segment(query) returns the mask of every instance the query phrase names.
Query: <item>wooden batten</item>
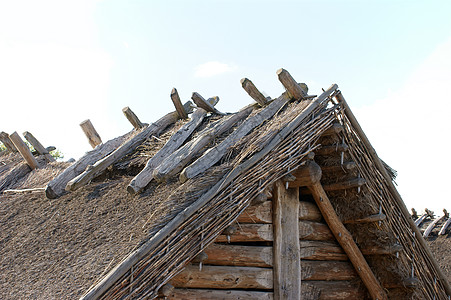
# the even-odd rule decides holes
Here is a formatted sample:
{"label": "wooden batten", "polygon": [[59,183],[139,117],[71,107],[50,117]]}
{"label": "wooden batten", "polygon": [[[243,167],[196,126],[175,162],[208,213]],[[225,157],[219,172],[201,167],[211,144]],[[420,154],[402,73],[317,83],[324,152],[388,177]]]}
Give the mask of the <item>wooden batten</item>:
{"label": "wooden batten", "polygon": [[135,130],[139,130],[146,126],[139,120],[139,119],[133,111],[127,106],[122,109],[122,111],[128,120],[133,126]]}
{"label": "wooden batten", "polygon": [[170,95],[172,101],[181,120],[182,119],[186,119],[188,118],[188,114],[185,110],[180,99],[178,92],[176,88],[173,88]]}
{"label": "wooden batten", "polygon": [[29,132],[27,131],[26,130],[23,134],[23,135],[27,141],[31,144],[38,153],[40,155],[44,155],[45,159],[49,162],[52,162],[56,160],[50,155],[48,150]]}
{"label": "wooden batten", "polygon": [[94,148],[98,145],[102,144],[102,141],[99,134],[97,132],[93,125],[89,119],[86,120],[80,123],[80,126],[82,130],[86,136],[91,147]]}
{"label": "wooden batten", "polygon": [[294,98],[298,100],[303,98],[307,95],[307,91],[298,84],[290,74],[289,72],[282,68],[275,73],[278,75],[279,80],[288,92],[292,98]]}
{"label": "wooden batten", "polygon": [[282,299],[301,299],[301,289],[300,282],[301,274],[300,255],[299,226],[297,226],[299,222],[299,188],[287,189],[282,181],[277,181],[274,188],[275,195],[273,201],[273,232],[274,237],[273,248],[274,296],[275,300]]}
{"label": "wooden batten", "polygon": [[194,91],[191,98],[198,107],[203,109],[207,111],[208,112],[214,113],[220,115],[224,115],[224,113],[223,113],[218,110],[206,100],[198,93]]}
{"label": "wooden batten", "polygon": [[206,289],[175,289],[171,295],[170,295],[169,299],[174,300],[186,300],[190,299],[203,300],[220,299],[225,300],[248,299],[273,300],[273,293],[271,292],[254,291],[242,290],[228,290]]}
{"label": "wooden batten", "polygon": [[324,146],[316,150],[315,151],[316,155],[322,156],[326,156],[331,155],[337,153],[344,152],[348,151],[349,147],[348,145],[341,143],[343,144],[332,145],[328,146]]}
{"label": "wooden batten", "polygon": [[289,182],[288,187],[291,188],[295,188],[305,186],[309,186],[315,183],[320,181],[322,174],[321,167],[313,161],[308,161],[304,164],[291,173],[295,178],[294,180]]}
{"label": "wooden batten", "polygon": [[32,170],[39,167],[39,163],[37,161],[34,157],[30,150],[23,140],[20,137],[17,132],[13,132],[9,137],[11,141]]}
{"label": "wooden batten", "polygon": [[2,142],[4,146],[5,146],[8,151],[12,152],[16,152],[18,151],[10,139],[9,134],[6,134],[8,133],[2,131],[1,133],[0,131],[0,142]]}
{"label": "wooden batten", "polygon": [[243,88],[249,95],[252,98],[261,106],[265,106],[269,101],[268,100],[255,86],[252,82],[252,81],[246,78],[244,78],[240,81]]}

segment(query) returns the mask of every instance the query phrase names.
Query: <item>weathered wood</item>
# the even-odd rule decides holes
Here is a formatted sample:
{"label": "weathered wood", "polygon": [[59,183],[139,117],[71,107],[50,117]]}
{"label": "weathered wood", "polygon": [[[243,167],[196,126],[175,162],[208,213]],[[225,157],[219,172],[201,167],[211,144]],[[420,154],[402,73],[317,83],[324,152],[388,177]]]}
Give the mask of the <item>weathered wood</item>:
{"label": "weathered wood", "polygon": [[181,119],[186,119],[188,118],[188,114],[185,110],[180,99],[178,92],[176,88],[173,88],[170,95],[171,99],[180,118]]}
{"label": "weathered wood", "polygon": [[335,191],[354,188],[360,187],[366,184],[366,180],[363,178],[355,178],[350,180],[342,182],[334,183],[326,185],[323,187],[325,191]]}
{"label": "weathered wood", "polygon": [[336,135],[343,131],[343,125],[337,122],[334,122],[331,127],[326,130],[322,135],[322,137],[331,136]]}
{"label": "weathered wood", "polygon": [[323,241],[334,240],[334,237],[332,233],[327,224],[317,222],[307,221],[299,221],[299,239],[304,240]]}
{"label": "weathered wood", "polygon": [[264,246],[247,246],[223,244],[218,244],[214,243],[204,250],[208,257],[203,263],[205,265],[213,265],[236,266],[261,267],[272,267],[273,263],[273,251],[272,247]]}
{"label": "weathered wood", "polygon": [[265,106],[268,102],[268,100],[255,86],[252,82],[252,81],[246,78],[244,78],[240,81],[243,88],[249,95],[252,98],[261,106]]}
{"label": "weathered wood", "polygon": [[0,140],[9,152],[16,152],[18,151],[10,139],[8,134],[7,133],[2,131],[1,133],[0,131]]}
{"label": "weathered wood", "polygon": [[168,283],[164,285],[158,290],[158,296],[163,297],[168,297],[172,294],[174,290],[174,286]]}
{"label": "weathered wood", "polygon": [[386,215],[382,213],[377,213],[379,214],[370,215],[370,216],[358,219],[347,220],[342,223],[346,224],[356,224],[369,223],[383,221],[386,219]]}
{"label": "weathered wood", "polygon": [[301,288],[300,284],[301,272],[300,260],[299,223],[299,188],[286,189],[284,182],[279,180],[275,184],[273,204],[273,237],[274,235],[273,252],[274,299],[300,299],[301,295]]}
{"label": "weathered wood", "polygon": [[32,169],[38,168],[39,164],[32,154],[30,150],[23,140],[20,137],[17,132],[13,132],[10,136],[10,139],[16,148],[27,163],[30,167]]}
{"label": "weathered wood", "polygon": [[312,185],[312,184],[320,181],[322,174],[321,167],[313,161],[308,161],[304,164],[291,173],[295,178],[295,180],[288,183],[288,187],[293,188]]}
{"label": "weathered wood", "polygon": [[[301,260],[302,278],[301,276],[302,281],[317,280],[326,281],[337,280],[335,281],[349,280],[353,280],[359,277],[352,265],[349,261],[319,261]],[[290,298],[283,298],[286,299],[292,299]]]}
{"label": "weathered wood", "polygon": [[445,218],[445,215],[443,215],[441,216],[436,218],[430,223],[426,229],[423,234],[423,237],[427,238],[432,231],[436,224],[440,221]]}
{"label": "weathered wood", "polygon": [[99,135],[89,119],[86,120],[80,123],[80,127],[81,127],[88,140],[88,141],[92,148],[94,148],[98,145],[103,143]]}
{"label": "weathered wood", "polygon": [[451,216],[443,225],[441,228],[440,232],[439,230],[439,235],[444,235],[446,233],[446,229],[448,228],[451,223]]}
{"label": "weathered wood", "polygon": [[424,213],[416,220],[415,220],[414,224],[419,227],[426,218],[430,217],[432,219],[434,217],[434,213],[428,209],[426,208]]}
{"label": "weathered wood", "polygon": [[387,289],[392,289],[403,288],[401,289],[410,288],[416,288],[419,286],[420,282],[420,280],[418,278],[414,277],[408,277],[410,278],[405,278],[399,281],[392,281],[382,282],[382,285]]}
{"label": "weathered wood", "polygon": [[279,80],[292,97],[298,100],[303,98],[308,95],[307,94],[307,90],[304,89],[301,85],[297,83],[289,73],[289,72],[282,68],[275,73],[278,75]]}
{"label": "weathered wood", "polygon": [[190,300],[194,299],[199,300],[209,300],[213,299],[232,300],[242,299],[251,300],[273,300],[273,293],[271,292],[254,291],[240,290],[228,290],[206,289],[175,289],[169,298],[169,299],[174,300]]}
{"label": "weathered wood", "polygon": [[193,265],[188,265],[181,273],[177,275],[169,282],[177,288],[199,288],[232,289],[252,289],[269,290],[273,288],[273,271],[269,268],[243,267],[233,266],[214,266],[204,265],[201,272],[198,267]]}
{"label": "weathered wood", "polygon": [[[151,124],[110,154],[95,163],[92,168],[89,169],[67,183],[66,190],[73,191],[86,184],[99,175],[111,165],[133,151],[149,137],[153,135],[157,136],[170,125],[176,122],[179,117],[175,111],[164,116],[154,123]],[[185,105],[187,109],[192,105],[188,101]]]}
{"label": "weathered wood", "polygon": [[193,258],[194,259],[190,262],[195,263],[199,263],[203,262],[202,263],[208,259],[208,254],[204,251],[201,252]]}
{"label": "weathered wood", "polygon": [[302,299],[317,300],[327,300],[360,299],[366,299],[366,295],[365,291],[359,288],[359,284],[357,284],[353,281],[302,281],[302,290],[310,290],[311,294],[304,294]]}
{"label": "weathered wood", "polygon": [[342,172],[346,173],[351,170],[355,169],[357,166],[357,164],[355,162],[351,161],[347,162],[344,162],[343,164],[328,166],[323,166],[321,167],[323,174],[329,173],[333,173]]}
{"label": "weathered wood", "polygon": [[130,123],[132,124],[135,129],[135,130],[139,130],[146,126],[139,120],[139,119],[133,111],[127,106],[122,109],[122,111]]}
{"label": "weathered wood", "polygon": [[403,251],[403,249],[402,245],[398,244],[393,244],[395,245],[377,246],[373,246],[362,248],[361,251],[363,255],[394,255],[399,252]]}
{"label": "weathered wood", "polygon": [[5,190],[1,193],[6,194],[16,194],[25,193],[40,192],[44,192],[45,190],[45,188],[30,188],[28,189],[11,189]]}
{"label": "weathered wood", "polygon": [[272,224],[240,224],[237,231],[232,235],[228,236],[224,234],[220,235],[216,240],[216,242],[255,242],[269,241],[273,241],[273,232]]}
{"label": "weathered wood", "polygon": [[203,109],[207,111],[208,112],[214,113],[219,115],[223,115],[225,114],[219,111],[212,105],[199,94],[197,92],[193,92],[191,99],[192,99],[197,106],[198,107]]}
{"label": "weathered wood", "polygon": [[74,163],[68,167],[60,174],[48,183],[46,189],[46,197],[50,199],[54,199],[61,196],[65,193],[65,188],[68,182],[85,171],[88,166],[95,164],[99,160],[103,158],[112,152],[116,149],[125,141],[130,137],[131,133],[128,133],[108,141],[100,145],[94,149],[88,152],[78,160]]}
{"label": "weathered wood", "polygon": [[20,164],[16,166],[7,173],[6,174],[2,176],[2,180],[0,183],[0,191],[2,191],[10,187],[17,182],[26,175],[32,170],[27,163],[21,163]]}
{"label": "weathered wood", "polygon": [[82,300],[95,299],[101,295],[106,291],[129,270],[133,265],[144,257],[165,239],[171,233],[176,229],[216,195],[221,189],[232,181],[243,172],[256,165],[260,160],[277,146],[279,142],[285,138],[304,120],[328,97],[335,92],[338,87],[335,83],[319,96],[310,102],[301,114],[300,114],[279,132],[278,136],[272,140],[261,149],[259,153],[253,156],[227,174],[197,200],[165,225],[161,230],[124,259],[122,262],[117,265],[100,281],[93,287],[88,290],[82,297]]}
{"label": "weathered wood", "polygon": [[[159,166],[167,156],[176,151],[188,138],[192,133],[202,122],[207,114],[205,110],[200,108],[193,113],[191,117],[191,121],[182,126],[166,143],[147,163],[143,170],[137,175],[133,178],[127,188],[127,191],[131,194],[135,194],[140,192],[146,186],[152,181],[153,177],[153,172],[157,166]],[[215,100],[212,104],[212,106],[216,104]]]}
{"label": "weathered wood", "polygon": [[233,127],[233,125],[247,117],[253,111],[253,106],[248,106],[237,113],[226,117],[214,127],[207,129],[195,139],[190,141],[167,157],[163,161],[158,167],[156,167],[153,173],[153,177],[160,182],[165,180],[181,170],[190,162],[193,157],[197,156],[200,152],[205,150],[204,148],[216,137]]}
{"label": "weathered wood", "polygon": [[323,156],[328,156],[337,153],[344,152],[348,151],[349,147],[348,145],[344,144],[336,144],[338,145],[323,146],[315,151],[316,155]]}
{"label": "weathered wood", "polygon": [[194,162],[183,170],[180,175],[180,181],[183,182],[203,172],[215,164],[227,153],[229,149],[256,127],[260,125],[265,121],[272,117],[288,100],[284,95],[275,100],[266,107],[256,114],[248,118],[225,139],[220,143],[214,147],[208,150]]}
{"label": "weathered wood", "polygon": [[447,278],[434,258],[434,256],[425,241],[420,232],[420,231],[411,218],[406,206],[394,185],[392,179],[378,156],[351,110],[340,90],[335,96],[339,103],[343,106],[345,115],[349,119],[350,123],[364,145],[368,148],[371,159],[383,176],[390,192],[393,196],[397,205],[401,211],[404,218],[409,225],[411,229],[415,234],[414,236],[416,240],[421,246],[428,256],[428,260],[432,263],[434,270],[438,275],[438,279],[445,288],[447,294],[451,296],[451,287]]}
{"label": "weathered wood", "polygon": [[52,162],[56,160],[51,156],[46,148],[29,132],[27,131],[26,130],[23,134],[23,135],[27,141],[31,144],[38,153],[40,155],[44,155],[45,159],[49,162]]}
{"label": "weathered wood", "polygon": [[326,193],[319,182],[309,187],[311,190],[316,203],[326,221],[338,242],[344,250],[367,288],[372,298],[381,300],[384,299],[388,299],[386,293],[370,268],[363,255],[357,246],[352,237],[340,220],[332,206]]}

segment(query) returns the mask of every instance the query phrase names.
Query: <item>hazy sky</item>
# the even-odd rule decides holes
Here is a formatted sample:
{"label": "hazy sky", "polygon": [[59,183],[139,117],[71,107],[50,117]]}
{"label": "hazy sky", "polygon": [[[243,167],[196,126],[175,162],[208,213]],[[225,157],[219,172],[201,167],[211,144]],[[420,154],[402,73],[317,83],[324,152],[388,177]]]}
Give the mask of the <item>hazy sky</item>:
{"label": "hazy sky", "polygon": [[423,210],[425,205],[439,213],[442,207],[451,208],[447,188],[451,163],[446,154],[450,144],[447,138],[451,129],[449,114],[451,98],[447,89],[451,84],[451,1],[172,1],[0,1],[0,95],[1,107],[0,130],[8,133],[30,131],[45,145],[54,145],[64,153],[66,158],[82,156],[90,147],[79,126],[80,122],[89,117],[104,141],[124,133],[132,128],[120,110],[127,105],[145,122],[153,122],[173,108],[169,96],[171,89],[175,86],[185,102],[194,90],[205,97],[220,96],[218,108],[223,111],[235,111],[252,101],[242,89],[239,80],[247,76],[266,94],[276,98],[283,90],[274,72],[284,66],[298,81],[307,83],[312,94],[319,94],[322,88],[337,83],[380,156],[399,173],[399,190],[408,206]]}

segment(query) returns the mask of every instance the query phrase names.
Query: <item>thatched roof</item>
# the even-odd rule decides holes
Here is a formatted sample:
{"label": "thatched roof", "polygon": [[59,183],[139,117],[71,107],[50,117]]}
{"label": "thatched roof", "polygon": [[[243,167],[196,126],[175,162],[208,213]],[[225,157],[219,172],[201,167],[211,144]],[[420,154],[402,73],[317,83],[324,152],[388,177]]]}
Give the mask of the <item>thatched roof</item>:
{"label": "thatched roof", "polygon": [[[258,194],[304,163],[308,154],[321,147],[321,135],[336,122],[343,125],[342,141],[349,145],[348,157],[357,162],[359,175],[366,180],[365,189],[353,198],[359,201],[351,204],[341,193],[329,193],[338,215],[343,219],[361,217],[382,210],[388,219],[380,224],[357,228],[348,227],[359,245],[398,243],[405,249],[397,258],[376,259],[368,262],[380,280],[399,280],[413,272],[420,282],[415,294],[419,297],[445,299],[450,286],[442,277],[434,260],[421,237],[417,235],[405,207],[395,189],[385,166],[381,162],[358,127],[337,86],[333,85],[317,98],[291,101],[286,93],[278,99],[287,99],[277,112],[227,148],[227,153],[211,167],[183,183],[179,181],[180,172],[239,129],[242,124],[266,109],[255,105],[251,106],[247,117],[235,122],[233,127],[221,133],[188,159],[182,168],[161,182],[151,181],[141,193],[131,196],[126,189],[132,179],[144,166],[187,121],[180,121],[164,129],[159,136],[150,136],[142,144],[113,164],[84,187],[55,199],[47,199],[43,193],[1,194],[0,221],[2,229],[0,236],[0,295],[4,298],[76,298],[86,293],[108,299],[129,296],[133,298],[155,297],[159,289],[231,224]],[[221,122],[236,115],[210,114],[183,144],[194,141],[209,129],[221,126]],[[41,178],[40,188],[57,175],[53,171],[43,172],[38,169],[28,174]],[[30,188],[30,181],[24,180],[10,188]],[[323,184],[331,184],[338,178],[323,178]],[[57,163],[50,163],[45,169],[54,169]],[[327,158],[318,157],[323,165],[327,165]]]}

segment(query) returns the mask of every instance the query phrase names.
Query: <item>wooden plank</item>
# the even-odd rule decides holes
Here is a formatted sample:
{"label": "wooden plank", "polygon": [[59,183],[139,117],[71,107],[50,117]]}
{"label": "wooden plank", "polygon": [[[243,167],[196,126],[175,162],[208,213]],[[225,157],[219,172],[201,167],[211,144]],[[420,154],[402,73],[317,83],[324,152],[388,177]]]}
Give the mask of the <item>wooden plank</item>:
{"label": "wooden plank", "polygon": [[92,148],[94,148],[98,145],[102,144],[102,141],[99,135],[89,119],[86,120],[80,123],[80,127],[81,127],[88,140],[88,141]]}
{"label": "wooden plank", "polygon": [[244,78],[240,81],[243,88],[249,95],[251,97],[261,106],[263,107],[264,106],[269,102],[267,98],[258,90],[252,82],[252,81],[246,78]]}
{"label": "wooden plank", "polygon": [[133,111],[127,106],[122,109],[122,111],[128,120],[133,126],[135,130],[139,130],[146,126],[139,120],[139,119]]}
{"label": "wooden plank", "polygon": [[2,131],[1,133],[0,131],[0,140],[9,152],[16,152],[18,151],[10,139],[8,134],[7,133]]}
{"label": "wooden plank", "polygon": [[30,150],[23,140],[20,137],[17,132],[13,132],[10,136],[11,141],[24,159],[30,167],[32,169],[38,168],[39,164],[32,154]]}
{"label": "wooden plank", "polygon": [[355,282],[351,281],[303,281],[301,285],[302,285],[302,290],[309,290],[311,294],[303,295],[303,299],[316,300],[336,300],[351,299],[366,299],[366,295],[365,291],[359,288],[359,284]]}
{"label": "wooden plank", "polygon": [[164,159],[159,166],[156,167],[153,173],[153,177],[158,181],[161,182],[181,171],[191,160],[194,157],[205,151],[205,147],[216,137],[227,131],[231,128],[238,122],[246,118],[252,111],[254,107],[252,106],[248,106],[238,112],[226,117],[217,124],[217,125],[207,129],[195,139],[193,139]]}
{"label": "wooden plank", "polygon": [[194,91],[191,98],[197,106],[198,107],[203,109],[207,111],[208,112],[214,113],[220,115],[226,115],[218,110],[206,100],[198,93]]}
{"label": "wooden plank", "polygon": [[290,94],[292,98],[294,98],[298,100],[303,98],[308,95],[307,94],[307,90],[306,90],[299,85],[290,74],[289,72],[282,68],[275,73],[278,75],[279,80]]}
{"label": "wooden plank", "polygon": [[316,280],[325,281],[330,281],[355,280],[358,276],[355,270],[352,265],[349,261],[329,261],[301,260],[302,281]]}
{"label": "wooden plank", "polygon": [[170,283],[177,288],[202,288],[209,289],[213,288],[218,289],[250,289],[269,290],[273,288],[273,270],[269,268],[243,267],[231,266],[215,266],[205,265],[202,267],[202,271],[199,271],[199,267],[194,265],[188,265],[183,271],[171,279]]}
{"label": "wooden plank", "polygon": [[271,292],[254,291],[240,290],[227,290],[205,289],[175,289],[173,293],[170,295],[169,299],[174,300],[190,300],[194,299],[199,300],[209,300],[214,299],[231,300],[235,300],[239,299],[244,300],[273,300],[273,293]]}
{"label": "wooden plank", "polygon": [[44,155],[45,159],[49,162],[52,162],[56,160],[51,156],[46,148],[29,132],[27,131],[26,130],[23,134],[23,135],[27,141],[31,144],[38,153],[40,155]]}
{"label": "wooden plank", "polygon": [[[108,167],[136,149],[140,145],[149,137],[153,135],[158,135],[170,125],[176,122],[179,118],[177,112],[174,111],[164,116],[154,123],[151,124],[110,154],[98,161],[89,169],[67,183],[66,188],[67,191],[73,191],[85,185],[108,168]],[[191,103],[187,102],[185,105],[187,110],[191,107]]]}
{"label": "wooden plank", "polygon": [[218,244],[214,243],[204,250],[208,257],[203,263],[205,265],[213,265],[236,266],[261,267],[272,267],[273,263],[273,258],[272,247],[266,246],[244,246],[240,245]]}
{"label": "wooden plank", "polygon": [[373,299],[380,299],[378,300],[388,299],[386,294],[383,288],[368,265],[363,255],[357,246],[352,237],[340,220],[332,206],[325,192],[320,183],[317,183],[309,187],[311,190],[316,203],[326,221],[338,242],[342,247],[348,256],[368,290]]}
{"label": "wooden plank", "polygon": [[279,111],[281,107],[287,103],[288,97],[282,96],[271,102],[268,106],[267,106],[256,114],[248,118],[226,138],[222,142],[208,150],[200,157],[190,165],[183,170],[180,175],[180,181],[184,182],[189,179],[203,172],[215,164],[225,155],[226,155],[230,148],[234,145],[255,128],[273,116]]}
{"label": "wooden plank", "polygon": [[308,186],[320,181],[322,174],[321,167],[313,161],[308,161],[290,174],[295,177],[294,181],[289,182],[288,187],[291,188],[296,188],[304,186]]}
{"label": "wooden plank", "polygon": [[176,88],[172,88],[170,96],[172,101],[181,120],[182,119],[187,119],[188,117],[188,115],[183,106],[179,96],[178,92]]}
{"label": "wooden plank", "polygon": [[299,220],[298,212],[299,210],[299,188],[286,189],[284,183],[280,180],[275,183],[273,205],[273,231],[274,240],[273,244],[274,296],[275,299],[301,299],[301,291],[300,280],[301,276],[300,255],[299,228],[298,224]]}
{"label": "wooden plank", "polygon": [[345,261],[349,259],[339,244],[335,242],[316,241],[300,240],[300,252],[301,260],[305,259],[306,260],[311,260],[330,261],[328,260],[337,261]]}

